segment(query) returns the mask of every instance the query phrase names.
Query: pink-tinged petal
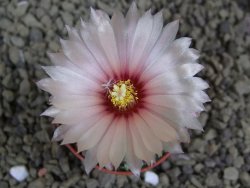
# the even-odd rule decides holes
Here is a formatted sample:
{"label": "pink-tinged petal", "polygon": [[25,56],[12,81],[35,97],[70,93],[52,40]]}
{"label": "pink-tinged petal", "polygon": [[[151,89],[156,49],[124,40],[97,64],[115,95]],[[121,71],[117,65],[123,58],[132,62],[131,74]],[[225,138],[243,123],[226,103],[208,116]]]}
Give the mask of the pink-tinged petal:
{"label": "pink-tinged petal", "polygon": [[54,117],[60,112],[60,110],[52,106],[53,107],[50,107],[44,111],[41,115],[41,116],[45,116]]}
{"label": "pink-tinged petal", "polygon": [[98,145],[97,152],[97,159],[99,163],[100,167],[102,167],[106,165],[111,162],[110,157],[109,159],[110,148],[116,128],[117,124],[117,120],[115,119],[108,128],[105,134]]}
{"label": "pink-tinged petal", "polygon": [[152,162],[150,161],[154,159],[154,153],[150,152],[146,147],[143,142],[139,132],[135,126],[137,125],[133,124],[136,122],[132,119],[134,117],[131,117],[127,120],[129,120],[129,124],[128,125],[130,132],[132,136],[132,140],[133,148],[134,151],[136,156],[140,159],[145,161],[149,164]]}
{"label": "pink-tinged petal", "polygon": [[151,11],[147,11],[139,20],[136,28],[135,31],[133,38],[131,42],[131,45],[128,52],[129,60],[128,58],[129,68],[130,73],[133,73],[133,70],[136,70],[136,68],[143,58],[143,53],[147,45],[152,31],[153,23],[153,18],[150,12]]}
{"label": "pink-tinged petal", "polygon": [[112,142],[110,148],[110,154],[109,152],[110,159],[112,163],[115,167],[115,169],[117,169],[124,158],[124,157],[126,153],[127,146],[126,142],[126,135],[127,123],[125,118],[120,118],[117,122],[117,124],[115,128],[115,132],[114,133]]}
{"label": "pink-tinged petal", "polygon": [[59,124],[68,124],[72,125],[77,124],[85,120],[85,118],[87,118],[93,116],[99,115],[104,113],[105,109],[104,107],[100,106],[94,106],[90,107],[85,108],[83,107],[76,109],[63,110],[58,113],[54,116],[54,119],[52,123]]}
{"label": "pink-tinged petal", "polygon": [[179,140],[180,142],[189,143],[190,141],[190,136],[186,128],[179,128],[178,130]]}
{"label": "pink-tinged petal", "polygon": [[97,148],[95,147],[90,149],[86,152],[85,156],[85,160],[84,158],[83,162],[85,169],[86,173],[89,174],[94,167],[96,166],[97,162],[96,154],[97,152]]}
{"label": "pink-tinged petal", "polygon": [[159,155],[159,157],[162,153],[162,149],[163,150],[161,141],[158,139],[150,129],[150,128],[145,122],[139,115],[135,114],[134,117],[134,125],[137,129],[139,132],[141,137],[144,144],[148,150]]}
{"label": "pink-tinged petal", "polygon": [[127,28],[126,26],[128,36],[128,40],[130,40],[133,36],[134,30],[135,32],[136,27],[139,17],[139,15],[136,4],[137,3],[133,2],[130,7],[126,16],[126,20]]}
{"label": "pink-tinged petal", "polygon": [[[62,145],[66,144],[73,143],[77,142],[84,133],[100,120],[101,116],[99,115],[94,115],[84,119],[81,123],[72,125],[66,125],[70,127],[70,129],[66,132],[62,143],[61,143]],[[104,115],[103,113],[100,115]]]}
{"label": "pink-tinged petal", "polygon": [[164,150],[171,153],[172,154],[179,154],[184,153],[179,143],[175,142],[167,142],[169,143],[165,143],[164,146]]}
{"label": "pink-tinged petal", "polygon": [[95,106],[99,105],[102,106],[103,100],[101,97],[97,96],[86,96],[74,95],[70,96],[66,95],[62,95],[62,96],[53,97],[50,102],[56,107],[62,109],[66,109],[79,108]]}
{"label": "pink-tinged petal", "polygon": [[82,43],[82,41],[77,30],[78,29],[72,28],[71,27],[67,25],[65,26],[66,28],[68,33],[69,39],[69,40],[77,42]]}
{"label": "pink-tinged petal", "polygon": [[203,91],[194,91],[190,93],[187,95],[191,96],[198,101],[202,102],[203,103],[210,102],[211,100],[207,94]]}
{"label": "pink-tinged petal", "polygon": [[184,110],[194,112],[198,111],[199,112],[204,110],[204,109],[203,105],[194,100],[192,97],[183,95],[149,95],[151,96],[146,96],[143,100],[145,103],[157,105],[174,109]]}
{"label": "pink-tinged petal", "polygon": [[175,129],[165,121],[162,119],[158,117],[149,111],[143,109],[139,112],[141,116],[142,117],[153,132],[157,137],[163,141],[167,142],[177,140],[177,133]]}
{"label": "pink-tinged petal", "polygon": [[153,68],[157,70],[158,68],[159,72],[159,73],[163,70],[161,69],[165,70],[164,67],[170,67],[176,65],[178,62],[178,60],[188,49],[191,44],[191,39],[186,37],[181,37],[183,38],[177,39],[170,45],[166,51],[161,57],[157,59],[157,61],[153,63],[149,63],[142,74],[149,74],[152,66],[154,66]]}
{"label": "pink-tinged petal", "polygon": [[103,48],[104,53],[105,53],[109,64],[111,68],[115,71],[116,75],[119,73],[119,69],[120,67],[118,54],[116,42],[114,31],[110,22],[110,19],[105,17],[101,14],[98,14],[98,11],[91,9],[91,17],[92,17],[97,28],[97,33],[100,44],[100,48]]}
{"label": "pink-tinged petal", "polygon": [[100,43],[98,34],[97,30],[97,26],[94,25],[89,23],[90,24],[85,25],[81,25],[82,27],[81,34],[82,38],[88,49],[93,56],[94,59],[93,64],[94,64],[98,65],[103,72],[102,74],[106,74],[104,75],[111,79],[114,75],[114,72],[113,67],[111,67],[109,63],[103,48]]}
{"label": "pink-tinged petal", "polygon": [[158,77],[158,78],[147,83],[146,84],[144,88],[145,92],[147,95],[162,94],[162,95],[167,94],[171,95],[172,94],[177,94],[190,93],[194,91],[198,91],[207,89],[209,87],[207,83],[203,80],[197,77],[193,77],[185,79],[181,79],[170,81],[166,81],[164,77],[165,76],[161,77]]}
{"label": "pink-tinged petal", "polygon": [[95,90],[91,88],[87,85],[79,82],[73,82],[75,83],[70,82],[66,83],[61,81],[54,80],[50,78],[44,78],[36,83],[39,88],[46,91],[50,93],[54,96],[61,96],[62,94],[69,95],[82,95],[86,96],[93,95],[97,95],[97,92],[103,91],[103,87],[102,89],[101,87],[96,90]]}
{"label": "pink-tinged petal", "polygon": [[[102,72],[99,67],[95,66],[84,65],[84,69],[83,69],[80,64],[79,66],[76,61],[75,63],[70,61],[62,52],[58,52],[60,53],[47,53],[47,54],[52,62],[55,66],[61,66],[66,68],[80,75],[84,75],[85,77],[89,77],[96,81],[97,82],[101,83],[105,78],[106,80],[105,75],[101,74]],[[82,62],[84,62],[83,60]]]}
{"label": "pink-tinged petal", "polygon": [[115,11],[115,12],[112,17],[111,22],[114,32],[117,43],[117,47],[119,56],[119,61],[121,69],[122,70],[124,70],[126,66],[126,57],[127,53],[126,48],[126,41],[125,34],[126,36],[125,25],[125,20],[121,12]]}
{"label": "pink-tinged petal", "polygon": [[52,141],[60,141],[64,139],[66,133],[69,129],[71,127],[64,125],[60,125],[59,128],[58,126],[54,132],[52,139]]}
{"label": "pink-tinged petal", "polygon": [[[54,80],[58,80],[64,82],[73,82],[76,80],[81,83],[84,84],[88,84],[92,86],[93,88],[97,88],[97,90],[100,86],[97,82],[92,79],[90,78],[92,77],[88,77],[82,74],[77,73],[71,70],[61,66],[45,66],[47,67],[42,67],[49,76]],[[75,82],[74,84],[76,84]]]}
{"label": "pink-tinged petal", "polygon": [[[157,41],[161,34],[163,25],[163,19],[162,12],[159,12],[153,16],[152,19],[153,23],[152,28],[152,30],[148,39],[146,42],[145,48],[143,49],[143,53],[140,58],[140,60],[137,67],[133,61],[134,70],[132,71],[135,71],[134,74],[140,74],[140,73],[143,69],[146,63],[147,65],[147,60],[149,57],[151,53],[151,52],[154,48]],[[142,28],[145,30],[149,30],[150,29]],[[149,27],[148,22],[146,26]],[[135,53],[136,56],[138,56],[138,52],[137,54]],[[139,26],[139,22],[138,24],[137,28]],[[141,44],[140,47],[142,48]],[[147,39],[142,39],[145,40]],[[144,25],[143,27],[145,27]]]}
{"label": "pink-tinged petal", "polygon": [[140,175],[140,170],[142,166],[142,161],[136,157],[135,152],[133,148],[132,137],[130,130],[127,127],[127,146],[126,161],[130,169],[133,173],[135,176],[139,177]]}
{"label": "pink-tinged petal", "polygon": [[77,147],[79,152],[82,151],[89,149],[95,146],[99,141],[102,137],[109,126],[112,122],[114,118],[114,116],[112,115],[106,115],[102,118],[88,129],[80,138],[77,142]]}
{"label": "pink-tinged petal", "polygon": [[203,129],[200,123],[199,122],[192,114],[196,112],[184,111],[181,110],[181,111],[170,108],[159,106],[154,105],[150,105],[150,112],[151,112],[163,120],[168,124],[177,130],[180,128],[185,127],[193,129],[201,130],[202,131]]}
{"label": "pink-tinged petal", "polygon": [[170,23],[165,26],[162,32],[160,37],[158,39],[154,47],[150,53],[150,54],[147,60],[147,65],[149,66],[157,61],[162,55],[165,51],[171,44],[171,42],[175,39],[179,26],[179,21],[177,20],[175,21]]}

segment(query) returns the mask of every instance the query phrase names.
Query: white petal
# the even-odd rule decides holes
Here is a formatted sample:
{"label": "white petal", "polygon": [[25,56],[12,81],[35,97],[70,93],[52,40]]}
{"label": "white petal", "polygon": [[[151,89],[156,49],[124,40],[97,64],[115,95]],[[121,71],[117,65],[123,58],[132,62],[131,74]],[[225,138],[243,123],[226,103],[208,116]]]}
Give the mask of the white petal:
{"label": "white petal", "polygon": [[97,32],[99,40],[101,46],[99,47],[103,48],[104,52],[106,55],[108,62],[111,67],[115,72],[117,74],[120,67],[119,61],[117,48],[116,41],[113,29],[109,18],[105,18],[107,17],[102,15],[104,14],[98,14],[98,11],[91,9],[91,15],[94,19],[95,23],[97,27],[98,32]]}
{"label": "white petal", "polygon": [[106,115],[93,125],[85,132],[84,133],[77,142],[77,147],[79,152],[82,151],[86,150],[95,146],[99,141],[102,137],[109,126],[113,120],[113,115]]}
{"label": "white petal", "polygon": [[116,10],[112,17],[111,21],[116,39],[118,52],[119,56],[119,61],[121,69],[124,70],[126,65],[125,66],[126,61],[126,57],[127,53],[126,48],[126,37],[125,39],[126,34],[125,25],[125,20],[121,12],[117,11]]}
{"label": "white petal", "polygon": [[93,106],[91,107],[84,108],[84,107],[76,109],[75,108],[67,110],[63,110],[58,113],[55,117],[53,121],[53,123],[67,124],[71,125],[73,124],[77,124],[82,122],[87,118],[98,115],[103,114],[105,108],[101,106]]}
{"label": "white petal", "polygon": [[71,26],[66,25],[66,28],[69,36],[69,40],[81,43],[82,42],[77,30],[74,28],[69,27]]}
{"label": "white petal", "polygon": [[78,141],[81,136],[97,122],[98,122],[103,114],[98,115],[87,117],[89,118],[84,118],[84,119],[81,123],[74,125],[66,125],[71,127],[70,128],[66,133],[65,133],[63,141],[61,144],[63,145],[65,144],[74,143]]}
{"label": "white petal", "polygon": [[149,95],[151,96],[147,96],[142,100],[146,103],[153,104],[165,107],[176,109],[184,110],[194,112],[201,111],[205,110],[204,109],[203,105],[199,103],[192,98],[188,96],[182,95]]}
{"label": "white petal", "polygon": [[109,156],[112,163],[115,167],[117,169],[122,161],[126,153],[126,146],[127,148],[126,141],[126,132],[127,124],[125,119],[123,118],[121,119],[119,119],[117,123],[113,137],[113,139],[110,148],[110,152]]}
{"label": "white petal", "polygon": [[129,118],[129,122],[128,126],[131,134],[132,136],[132,141],[133,147],[135,154],[138,158],[143,160],[150,164],[151,160],[155,159],[154,158],[154,153],[150,152],[145,146],[143,142],[139,132],[136,127],[135,122],[132,118]]}
{"label": "white petal", "polygon": [[64,139],[65,135],[65,134],[69,129],[71,127],[64,125],[59,125],[61,126],[57,127],[53,134],[52,141],[60,141]]}
{"label": "white petal", "polygon": [[178,154],[183,153],[183,151],[179,143],[175,142],[167,142],[169,143],[165,143],[164,146],[164,150],[171,153],[172,154]]}
{"label": "white petal", "polygon": [[101,139],[97,149],[97,157],[100,167],[102,167],[106,165],[111,162],[109,155],[110,148],[116,128],[117,124],[117,122],[115,119],[108,128],[108,129],[102,139]]}
{"label": "white petal", "polygon": [[62,96],[57,96],[52,98],[51,100],[51,104],[52,104],[56,107],[62,109],[79,108],[95,106],[100,105],[98,106],[102,106],[103,100],[100,96],[96,96],[72,95],[60,95]]}
{"label": "white petal", "polygon": [[143,55],[144,50],[146,47],[152,31],[153,23],[153,18],[150,12],[151,11],[147,11],[139,20],[136,28],[135,31],[133,38],[131,42],[131,47],[130,45],[128,53],[129,55],[129,66],[130,72],[131,74],[133,69],[134,70],[141,61],[141,59]]}
{"label": "white petal", "polygon": [[96,154],[97,150],[96,152],[96,147],[90,149],[86,152],[85,156],[85,160],[84,158],[83,162],[85,169],[85,170],[88,175],[94,167],[95,167],[97,163]]}
{"label": "white petal", "polygon": [[154,132],[151,132],[150,128],[144,121],[141,117],[136,114],[134,116],[134,125],[137,129],[139,132],[143,142],[149,151],[150,151],[159,155],[160,156],[162,152],[162,144],[160,140],[154,135]]}
{"label": "white petal", "polygon": [[127,147],[126,160],[128,165],[130,169],[133,173],[135,176],[139,177],[140,173],[140,170],[142,165],[142,161],[136,157],[135,152],[133,146],[132,140],[132,136],[130,131],[131,130],[127,129]]}
{"label": "white petal", "polygon": [[159,37],[157,42],[151,52],[147,61],[148,66],[154,63],[158,58],[162,56],[162,55],[169,46],[174,39],[175,39],[179,26],[179,21],[177,20],[175,21],[170,23],[165,26],[160,37]]}
{"label": "white petal", "polygon": [[55,117],[60,111],[60,110],[52,106],[53,107],[50,107],[41,114],[41,116],[46,116]]}
{"label": "white petal", "polygon": [[150,128],[158,138],[159,138],[163,141],[167,142],[175,140],[177,140],[177,133],[175,129],[165,121],[162,119],[156,116],[147,110],[140,110],[140,112],[139,112],[142,118],[143,118]]}

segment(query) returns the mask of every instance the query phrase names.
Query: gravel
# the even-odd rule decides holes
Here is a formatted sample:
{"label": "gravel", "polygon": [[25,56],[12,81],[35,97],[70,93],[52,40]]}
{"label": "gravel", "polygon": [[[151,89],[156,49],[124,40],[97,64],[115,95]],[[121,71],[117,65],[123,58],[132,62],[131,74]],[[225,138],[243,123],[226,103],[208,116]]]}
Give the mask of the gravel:
{"label": "gravel", "polygon": [[[50,120],[39,116],[48,106],[48,94],[38,89],[34,83],[45,76],[40,65],[51,65],[46,53],[60,51],[59,38],[67,38],[65,24],[72,26],[79,25],[81,16],[84,20],[89,17],[89,7],[100,8],[110,14],[116,9],[126,12],[131,1],[127,0],[118,1],[98,0],[81,1],[77,0],[68,1],[50,0],[37,1],[19,0],[12,0],[8,1],[0,1],[0,126],[0,188],[19,187],[50,187],[54,188],[63,187],[153,187],[141,178],[108,175],[95,170],[89,176],[85,174],[82,163],[77,159],[64,147],[50,141],[55,127],[51,125]],[[200,119],[204,129],[203,133],[191,131],[191,143],[183,145],[185,155],[173,156],[153,171],[159,176],[159,183],[157,187],[189,188],[198,187],[250,187],[250,73],[250,4],[248,0],[233,1],[229,0],[208,1],[198,0],[189,0],[185,1],[177,0],[159,0],[155,1],[143,0],[137,0],[138,6],[142,11],[150,8],[155,12],[162,9],[165,23],[180,18],[180,27],[179,36],[188,36],[193,38],[192,47],[201,50],[200,62],[205,68],[199,75],[208,81],[210,86],[208,92],[212,102],[205,105],[206,111],[200,115]],[[29,172],[29,176],[21,182],[16,181],[9,173],[10,167],[24,165]],[[41,176],[41,169],[45,169]]]}

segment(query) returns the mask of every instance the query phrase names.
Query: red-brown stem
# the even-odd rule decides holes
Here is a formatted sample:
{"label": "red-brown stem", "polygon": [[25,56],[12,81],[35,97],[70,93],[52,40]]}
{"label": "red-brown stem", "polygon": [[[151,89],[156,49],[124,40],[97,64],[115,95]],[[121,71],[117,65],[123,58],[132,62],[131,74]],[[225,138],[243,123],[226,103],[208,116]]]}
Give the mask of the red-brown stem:
{"label": "red-brown stem", "polygon": [[[144,172],[149,170],[159,165],[164,162],[168,157],[169,159],[170,153],[168,152],[166,152],[160,159],[153,164],[144,168],[141,169],[141,172]],[[103,172],[111,174],[120,175],[132,175],[134,174],[130,171],[115,171],[109,170],[105,168],[102,168],[98,165],[97,164],[95,168]],[[85,157],[81,155],[69,144],[66,145],[66,146],[78,159],[83,160],[84,158]]]}

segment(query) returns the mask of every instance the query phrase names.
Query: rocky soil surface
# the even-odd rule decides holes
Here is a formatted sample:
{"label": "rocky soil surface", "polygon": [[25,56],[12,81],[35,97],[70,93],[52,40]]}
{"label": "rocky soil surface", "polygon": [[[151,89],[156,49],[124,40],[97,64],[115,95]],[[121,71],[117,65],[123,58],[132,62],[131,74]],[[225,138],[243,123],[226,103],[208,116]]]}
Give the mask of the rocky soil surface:
{"label": "rocky soil surface", "polygon": [[[81,16],[84,20],[88,18],[90,6],[102,9],[111,14],[115,8],[125,13],[130,5],[130,0],[100,0],[44,0],[40,1],[32,0],[0,0],[0,156],[0,188],[42,188],[49,187],[53,188],[80,187],[92,188],[97,187],[153,187],[144,181],[144,174],[139,180],[133,177],[117,176],[102,173],[96,170],[92,172],[89,176],[85,174],[82,164],[64,147],[50,141],[54,128],[50,123],[50,119],[38,116],[48,107],[48,95],[37,88],[34,83],[46,75],[41,69],[41,65],[51,65],[46,52],[54,52],[60,50],[59,37],[67,38],[65,24],[72,26],[78,25]],[[179,36],[188,36],[193,38],[192,46],[202,51],[200,61],[205,67],[200,76],[207,80],[210,85],[208,92],[213,102],[206,105],[207,112],[203,113],[200,118],[204,127],[204,133],[191,131],[192,135],[192,140],[190,144],[183,145],[185,153],[181,155],[173,156],[154,170],[159,176],[159,184],[155,187],[188,188],[202,188],[206,187],[229,188],[250,187],[250,2],[246,0],[184,0],[136,0],[137,4],[142,11],[151,7],[154,12],[162,9],[166,23],[180,18],[180,27]],[[19,182],[10,175],[11,167],[22,165],[28,170],[28,177]]]}

